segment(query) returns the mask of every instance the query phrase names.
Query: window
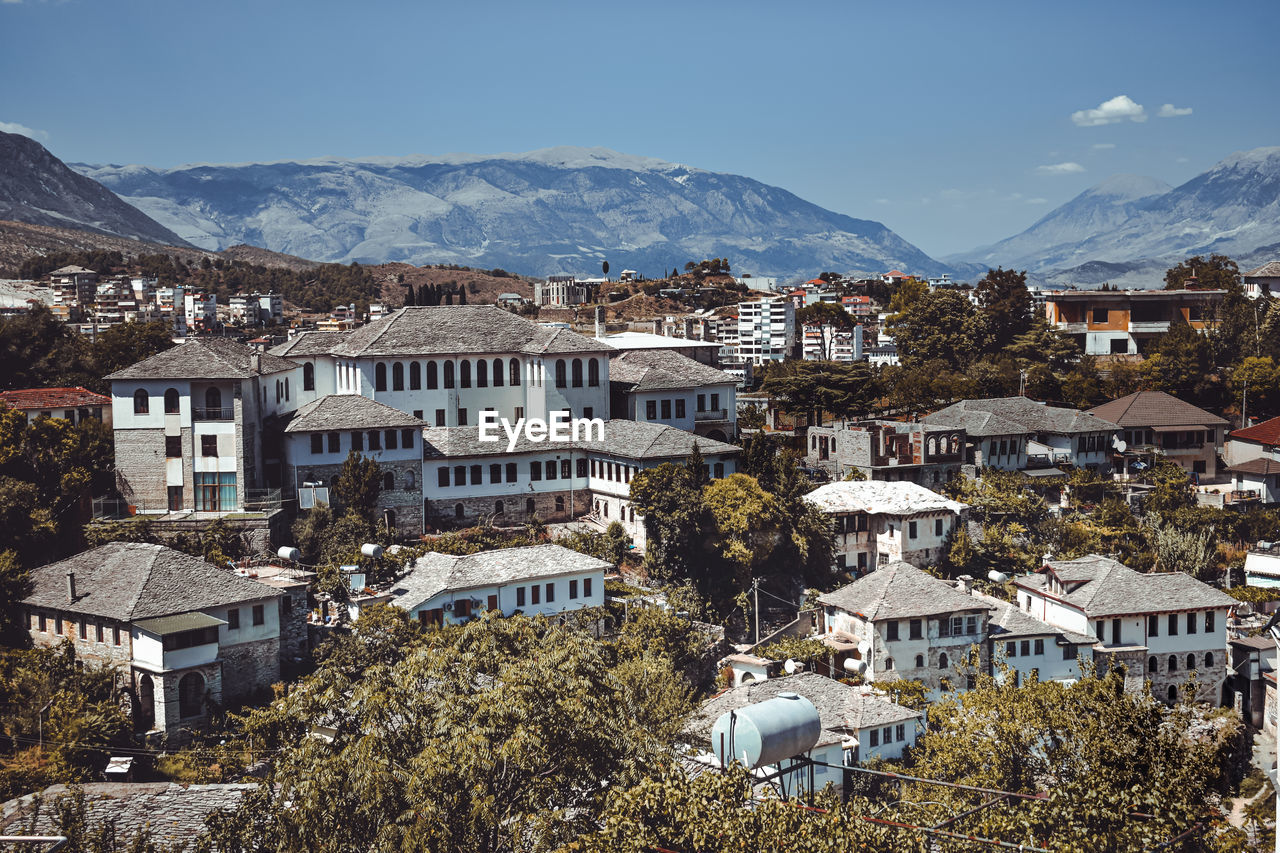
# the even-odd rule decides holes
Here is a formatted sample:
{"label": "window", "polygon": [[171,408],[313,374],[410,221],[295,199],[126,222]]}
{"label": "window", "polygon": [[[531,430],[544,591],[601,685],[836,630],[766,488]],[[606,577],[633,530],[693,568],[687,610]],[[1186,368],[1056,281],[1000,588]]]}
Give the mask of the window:
{"label": "window", "polygon": [[183,487],[180,485],[167,487],[168,505],[169,510],[175,512],[183,510]]}
{"label": "window", "polygon": [[382,362],[378,362],[375,367],[375,391],[381,391],[385,392],[387,389],[387,373],[386,364]]}
{"label": "window", "polygon": [[710,398],[711,400],[711,411],[719,411],[720,405],[720,395],[717,393],[713,393]]}
{"label": "window", "polygon": [[1215,630],[1215,614],[1213,611],[1209,611],[1204,614],[1205,618],[1204,627],[1206,633],[1213,633]]}
{"label": "window", "polygon": [[438,382],[438,370],[437,363],[433,361],[428,361],[426,368],[426,386],[428,390],[435,390],[439,387]]}
{"label": "window", "polygon": [[1017,643],[1016,641],[1008,641],[1005,645],[1005,651],[1006,657],[1016,657]]}
{"label": "window", "polygon": [[[700,412],[705,411],[706,398],[706,394],[698,394],[696,397],[696,410]],[[814,441],[814,445],[816,448],[816,435]]]}
{"label": "window", "polygon": [[1159,619],[1157,614],[1150,614],[1147,619],[1147,629],[1149,637],[1155,637],[1159,636]]}
{"label": "window", "polygon": [[377,450],[381,450],[381,433],[375,429],[368,432],[367,439],[367,443],[368,449],[372,451]]}
{"label": "window", "polygon": [[444,466],[438,469],[438,487],[442,488],[446,488],[450,486],[449,468]]}
{"label": "window", "polygon": [[501,500],[496,500],[494,507],[494,516],[500,516],[504,515],[505,511],[504,502]]}
{"label": "window", "polygon": [[491,594],[488,596],[487,607],[489,611],[496,611],[499,606],[499,600],[497,594]]}
{"label": "window", "polygon": [[530,462],[530,479],[534,481],[540,481],[542,478],[542,464],[535,460]]}
{"label": "window", "polygon": [[493,377],[493,383],[494,387],[502,387],[504,383],[504,365],[502,359],[494,359],[492,363]]}
{"label": "window", "polygon": [[476,464],[470,465],[470,473],[471,483],[474,485],[479,485],[483,483],[483,470],[482,465]]}
{"label": "window", "polygon": [[566,388],[567,384],[566,365],[564,359],[557,359],[555,366],[555,386],[558,388]]}
{"label": "window", "polygon": [[1158,658],[1154,656],[1150,656],[1148,662],[1148,674],[1155,674],[1159,672]]}
{"label": "window", "polygon": [[515,412],[515,420],[518,421],[524,419],[524,407],[515,407],[514,414]]}
{"label": "window", "polygon": [[453,602],[454,610],[454,615],[456,619],[468,619],[471,615],[471,603],[470,599],[460,599]]}
{"label": "window", "polygon": [[1190,671],[1196,669],[1196,663],[1195,658],[1193,654],[1188,654],[1186,661],[1186,669]]}
{"label": "window", "polygon": [[537,605],[541,603],[541,587],[535,584],[530,586],[531,602],[533,605]]}
{"label": "window", "polygon": [[555,511],[557,514],[564,513],[565,509],[565,500],[563,496],[557,495],[555,498]]}
{"label": "window", "polygon": [[516,603],[519,608],[525,606],[526,592],[525,587],[517,587],[516,592]]}
{"label": "window", "polygon": [[444,427],[446,424],[446,411],[443,409],[436,409],[434,416],[434,422],[436,427]]}
{"label": "window", "polygon": [[117,646],[121,646],[121,633],[119,625],[113,625],[113,644]]}
{"label": "window", "polygon": [[925,667],[925,662],[924,655],[920,654],[917,654],[915,660],[915,666],[917,669]]}
{"label": "window", "polygon": [[1044,639],[1034,639],[1034,654],[1039,655],[1043,655],[1045,651]]}
{"label": "window", "polygon": [[383,477],[382,488],[383,491],[395,491],[395,481],[393,472],[388,471],[384,473]]}
{"label": "window", "polygon": [[350,434],[351,440],[351,449],[354,451],[364,451],[364,433],[357,431]]}
{"label": "window", "polygon": [[668,420],[672,417],[671,410],[671,400],[667,399],[663,399],[661,402],[661,418],[664,420]]}
{"label": "window", "polygon": [[104,628],[103,623],[99,622],[95,624],[95,641],[98,643],[104,643]]}
{"label": "window", "polygon": [[724,463],[720,462],[716,462],[713,466],[714,473],[713,476],[717,479],[722,479],[725,475]]}
{"label": "window", "polygon": [[552,604],[555,600],[555,583],[546,583],[546,601]]}
{"label": "window", "polygon": [[1074,660],[1075,656],[1074,645],[1069,644],[1062,646],[1062,659],[1066,661]]}
{"label": "window", "polygon": [[229,608],[227,614],[228,630],[238,630],[240,627],[240,613],[238,608]]}
{"label": "window", "polygon": [[170,388],[164,392],[164,410],[165,414],[178,414],[180,410],[180,399],[178,389]]}
{"label": "window", "polygon": [[918,523],[915,521],[910,521],[908,524],[908,537],[912,539],[916,539],[918,532]]}
{"label": "window", "polygon": [[1177,614],[1169,614],[1167,618],[1168,632],[1168,636],[1174,636],[1178,634],[1178,629]]}
{"label": "window", "polygon": [[893,658],[885,658],[885,670],[894,670],[894,663]]}
{"label": "window", "polygon": [[314,455],[323,454],[324,450],[324,438],[323,434],[317,433],[312,433],[310,436],[311,453]]}
{"label": "window", "polygon": [[580,458],[575,461],[576,471],[575,476],[579,478],[584,478],[588,476],[588,467],[587,469],[588,461],[584,458]]}
{"label": "window", "polygon": [[1194,613],[1187,613],[1187,634],[1193,634],[1197,633],[1197,615]]}
{"label": "window", "polygon": [[445,389],[453,389],[455,386],[455,367],[453,361],[445,361],[443,369],[443,385]]}
{"label": "window", "polygon": [[517,464],[513,462],[506,464],[506,482],[516,482],[518,477],[517,468]]}
{"label": "window", "polygon": [[571,463],[570,459],[564,459],[560,461],[560,475],[561,479],[568,479],[572,478]]}
{"label": "window", "polygon": [[1214,658],[1213,653],[1209,652],[1205,654],[1204,662],[1205,668],[1210,668],[1214,666]]}
{"label": "window", "polygon": [[201,435],[201,455],[205,457],[216,457],[218,454],[217,441],[217,435]]}
{"label": "window", "polygon": [[1096,324],[1104,324],[1108,322],[1109,309],[1101,308],[1092,308],[1092,322]]}
{"label": "window", "polygon": [[645,410],[646,420],[651,421],[656,420],[657,416],[657,402],[653,400],[648,400],[645,404]]}
{"label": "window", "polygon": [[454,467],[454,486],[461,486],[466,485],[467,481],[466,477],[467,467],[459,465]]}
{"label": "window", "polygon": [[264,605],[260,604],[252,606],[252,624],[255,626],[260,626],[264,624],[265,620],[265,612]]}
{"label": "window", "polygon": [[978,624],[978,616],[968,616],[966,619],[966,634],[975,634],[979,631]]}
{"label": "window", "polygon": [[951,630],[950,631],[950,635],[955,636],[962,636],[964,632],[964,617],[960,616],[953,616],[950,621]]}
{"label": "window", "polygon": [[545,462],[545,478],[548,480],[553,480],[557,478],[557,468],[554,460],[549,460]]}
{"label": "window", "polygon": [[336,432],[330,432],[326,434],[327,440],[327,448],[329,453],[336,453],[340,451],[340,433]]}
{"label": "window", "polygon": [[1118,645],[1122,642],[1122,622],[1119,618],[1112,621],[1112,643]]}
{"label": "window", "polygon": [[86,641],[88,637],[88,624],[86,619],[82,619],[79,624],[79,638]]}
{"label": "window", "polygon": [[682,398],[677,398],[675,401],[675,418],[680,419],[685,418],[686,414],[686,401]]}
{"label": "window", "polygon": [[910,639],[917,640],[922,638],[923,632],[923,624],[921,619],[912,619],[909,623],[909,633]]}
{"label": "window", "polygon": [[897,724],[895,727],[896,739],[900,742],[905,739],[905,724]]}
{"label": "window", "polygon": [[482,359],[478,359],[476,363],[476,387],[483,388],[488,386],[488,364],[486,360]]}
{"label": "window", "polygon": [[512,387],[516,387],[521,384],[520,363],[518,359],[512,358],[509,363],[509,383]]}
{"label": "window", "polygon": [[396,391],[400,391],[404,390],[404,366],[402,362],[395,362],[392,367],[392,390]]}
{"label": "window", "polygon": [[172,435],[174,436],[165,435],[165,452],[166,458],[180,458],[182,454],[181,449],[181,435]]}
{"label": "window", "polygon": [[895,641],[899,639],[899,625],[897,621],[892,621],[887,623],[886,628],[886,641]]}
{"label": "window", "polygon": [[585,578],[583,581],[583,595],[588,598],[592,596],[592,592],[593,578]]}
{"label": "window", "polygon": [[598,360],[591,358],[588,362],[588,385],[592,387],[597,387],[600,383],[600,373]]}
{"label": "window", "polygon": [[421,386],[421,365],[415,361],[409,363],[409,390],[420,390]]}
{"label": "window", "polygon": [[393,429],[384,430],[384,440],[385,448],[389,450],[393,450],[397,449],[398,443],[398,431]]}
{"label": "window", "polygon": [[458,426],[468,426],[468,412],[466,408],[459,408],[457,415]]}
{"label": "window", "polygon": [[499,463],[494,463],[489,465],[489,473],[490,483],[502,483],[502,465]]}
{"label": "window", "polygon": [[879,729],[872,729],[870,732],[870,747],[879,747]]}
{"label": "window", "polygon": [[147,391],[143,389],[137,389],[133,396],[133,410],[135,415],[144,415],[149,413],[149,396]]}
{"label": "window", "polygon": [[892,727],[883,727],[883,741],[886,745],[893,742],[893,731]]}
{"label": "window", "polygon": [[935,519],[935,536],[941,537],[943,534],[943,519]]}
{"label": "window", "polygon": [[471,362],[467,359],[462,359],[459,364],[459,388],[470,388],[472,384],[471,371]]}
{"label": "window", "polygon": [[536,501],[532,498],[526,498],[525,509],[526,514],[531,516],[534,515],[536,508]]}
{"label": "window", "polygon": [[576,358],[572,360],[572,386],[576,388],[583,387],[583,367],[581,359]]}
{"label": "window", "polygon": [[1177,671],[1177,660],[1176,656],[1171,655],[1168,660],[1168,671],[1171,673]]}
{"label": "window", "polygon": [[568,583],[568,596],[570,600],[578,599],[578,581],[575,579],[571,579]]}
{"label": "window", "polygon": [[456,503],[455,506],[455,518],[459,520],[463,519],[465,514],[465,509],[463,503]]}
{"label": "window", "polygon": [[589,420],[593,419],[594,415],[594,411],[593,407],[584,407],[583,412],[583,417]]}

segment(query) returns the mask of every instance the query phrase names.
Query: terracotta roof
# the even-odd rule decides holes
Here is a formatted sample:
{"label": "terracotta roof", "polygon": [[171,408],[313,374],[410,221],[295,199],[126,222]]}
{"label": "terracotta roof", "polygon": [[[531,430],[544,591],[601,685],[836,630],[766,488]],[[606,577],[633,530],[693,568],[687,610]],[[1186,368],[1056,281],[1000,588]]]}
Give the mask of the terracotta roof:
{"label": "terracotta roof", "polygon": [[1280,461],[1273,460],[1265,457],[1260,457],[1230,466],[1225,470],[1232,473],[1264,475],[1271,474],[1280,474]]}
{"label": "terracotta roof", "polygon": [[[1253,442],[1268,445],[1280,445],[1280,417],[1276,417],[1250,427],[1234,430],[1229,434],[1229,438]],[[4,398],[1,393],[0,398]]]}
{"label": "terracotta roof", "polygon": [[83,387],[69,387],[39,388],[6,391],[0,392],[0,401],[15,409],[32,410],[109,406],[112,402],[110,397],[94,393]]}
{"label": "terracotta roof", "polygon": [[[300,365],[268,353],[261,353],[235,341],[219,337],[193,337],[183,344],[173,347],[107,376],[107,380],[153,379],[243,379],[295,369]],[[258,366],[255,370],[253,358],[258,355]]]}
{"label": "terracotta roof", "polygon": [[1123,427],[1195,427],[1228,425],[1225,419],[1161,391],[1140,391],[1093,408],[1088,412],[1106,420]]}

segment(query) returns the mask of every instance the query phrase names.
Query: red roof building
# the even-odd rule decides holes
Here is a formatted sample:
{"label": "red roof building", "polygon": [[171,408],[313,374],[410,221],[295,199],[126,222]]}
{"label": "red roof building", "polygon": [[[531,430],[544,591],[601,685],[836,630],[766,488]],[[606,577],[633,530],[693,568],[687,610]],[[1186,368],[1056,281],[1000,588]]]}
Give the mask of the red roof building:
{"label": "red roof building", "polygon": [[1234,430],[1229,435],[1229,439],[1242,441],[1271,446],[1280,446],[1280,417],[1276,417],[1250,427]]}
{"label": "red roof building", "polygon": [[86,418],[105,420],[110,427],[111,398],[77,386],[70,387],[38,388],[0,391],[0,403],[25,414],[29,422],[40,416],[64,418],[75,424]]}

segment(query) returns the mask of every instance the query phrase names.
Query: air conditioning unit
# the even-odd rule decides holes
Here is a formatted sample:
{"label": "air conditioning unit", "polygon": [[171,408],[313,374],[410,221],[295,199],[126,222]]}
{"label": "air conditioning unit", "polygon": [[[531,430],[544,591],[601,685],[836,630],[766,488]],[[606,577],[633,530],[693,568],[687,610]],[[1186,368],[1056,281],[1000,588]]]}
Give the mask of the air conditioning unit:
{"label": "air conditioning unit", "polygon": [[455,608],[452,602],[447,602],[443,604],[443,611],[451,611]]}

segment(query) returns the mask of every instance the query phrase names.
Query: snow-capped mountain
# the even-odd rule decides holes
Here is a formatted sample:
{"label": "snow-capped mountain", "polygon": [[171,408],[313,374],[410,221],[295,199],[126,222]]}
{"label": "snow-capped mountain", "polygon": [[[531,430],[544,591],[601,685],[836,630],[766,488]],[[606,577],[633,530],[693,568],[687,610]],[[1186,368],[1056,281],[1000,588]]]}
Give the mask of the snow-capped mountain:
{"label": "snow-capped mountain", "polygon": [[131,239],[170,245],[185,245],[176,235],[121,199],[97,182],[73,171],[38,142],[22,135],[0,132],[0,219],[39,225],[88,230]]}
{"label": "snow-capped mountain", "polygon": [[786,277],[823,270],[876,273],[893,268],[929,275],[950,271],[880,223],[833,213],[779,188],[746,178],[603,149],[562,147],[521,154],[314,160],[226,165],[194,164],[171,169],[74,164],[74,169],[104,184],[194,244],[212,250],[241,242],[316,260],[350,262],[459,263],[536,274],[597,272],[603,259],[616,271],[628,267],[653,277],[692,260],[727,256],[735,270]]}
{"label": "snow-capped mountain", "polygon": [[1240,260],[1280,241],[1280,146],[1235,153],[1202,174],[1173,189],[1155,179],[1123,175],[1106,180],[1053,211],[1020,234],[990,246],[946,258],[951,263],[977,262],[1029,270],[1040,279],[1056,283],[1088,283],[1101,276],[1115,284],[1118,278],[1135,285],[1141,279],[1156,287],[1168,264],[1196,254],[1221,253]]}

